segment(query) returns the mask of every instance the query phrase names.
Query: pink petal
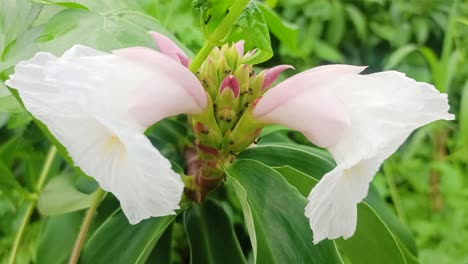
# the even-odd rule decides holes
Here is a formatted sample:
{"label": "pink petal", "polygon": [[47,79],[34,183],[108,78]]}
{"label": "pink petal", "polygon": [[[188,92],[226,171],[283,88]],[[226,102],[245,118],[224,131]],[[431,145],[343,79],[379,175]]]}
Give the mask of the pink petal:
{"label": "pink petal", "polygon": [[256,109],[262,110],[262,100],[261,98],[254,110],[254,116],[263,122],[268,123],[280,124],[296,130],[300,132],[315,144],[321,147],[327,147],[336,143],[342,136],[345,130],[349,127],[350,123],[349,118],[343,105],[336,97],[322,89],[317,89],[317,91],[308,92],[292,98],[286,103],[281,104],[262,116],[257,116]]}
{"label": "pink petal", "polygon": [[327,90],[327,83],[341,77],[360,73],[364,68],[350,65],[329,65],[314,68],[296,75],[286,80],[267,92],[259,102],[254,110],[254,117],[264,122],[269,123],[281,124],[297,130],[304,134],[310,141],[319,146],[324,147],[330,146],[338,142],[346,129],[350,125],[349,117],[343,104],[334,94]]}
{"label": "pink petal", "polygon": [[232,75],[227,75],[223,80],[220,86],[220,93],[221,93],[227,88],[231,90],[232,90],[233,94],[236,99],[239,95],[240,91],[240,86],[238,80]]}
{"label": "pink petal", "polygon": [[183,50],[179,48],[177,44],[170,39],[164,35],[157,32],[151,31],[149,33],[159,48],[160,52],[166,55],[179,62],[185,66],[187,67],[189,65],[190,61],[189,57],[187,56]]}
{"label": "pink petal", "polygon": [[264,89],[268,87],[276,81],[279,76],[284,70],[289,69],[294,69],[294,67],[290,65],[279,65],[269,69],[266,69],[266,74],[263,82],[262,89]]}
{"label": "pink petal", "polygon": [[180,113],[196,114],[204,110],[207,104],[207,96],[201,84],[195,75],[186,68],[161,53],[149,48],[139,47],[135,47],[112,51],[116,55],[128,59],[139,65],[144,66],[145,68],[154,72],[154,79],[147,81],[141,85],[146,86],[146,91],[139,93],[141,95],[133,107],[134,113],[139,119],[143,123],[147,125],[153,124],[163,118]]}
{"label": "pink petal", "polygon": [[329,81],[338,78],[342,75],[351,74],[357,74],[363,71],[367,67],[348,65],[326,65],[313,68],[304,72],[297,74],[278,84],[266,93],[255,110],[255,115],[259,117],[273,110],[274,108],[307,90],[314,90],[321,87]]}

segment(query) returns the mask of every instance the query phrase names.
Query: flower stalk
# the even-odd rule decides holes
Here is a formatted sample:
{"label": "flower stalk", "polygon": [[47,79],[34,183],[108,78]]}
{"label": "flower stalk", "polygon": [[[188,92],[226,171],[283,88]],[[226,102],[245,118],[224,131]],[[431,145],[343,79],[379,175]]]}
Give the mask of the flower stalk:
{"label": "flower stalk", "polygon": [[27,208],[19,229],[14,241],[12,249],[9,260],[8,264],[14,264],[17,255],[21,240],[24,234],[24,232],[33,212],[37,202],[37,198],[43,187],[46,179],[49,173],[52,164],[57,152],[57,148],[53,145],[49,150],[47,154],[46,159],[40,173],[38,180],[34,189],[34,194],[30,196],[35,198],[30,202]]}
{"label": "flower stalk", "polygon": [[250,0],[237,0],[230,8],[228,13],[215,30],[213,34],[205,42],[201,49],[196,55],[189,67],[190,70],[195,73],[200,67],[211,52],[227,35],[231,31],[232,25],[238,18],[246,7],[249,4]]}
{"label": "flower stalk", "polygon": [[79,257],[85,241],[91,224],[98,207],[106,193],[105,191],[100,188],[97,189],[93,202],[86,212],[86,214],[83,220],[82,225],[78,234],[69,262],[69,264],[74,264],[78,263]]}

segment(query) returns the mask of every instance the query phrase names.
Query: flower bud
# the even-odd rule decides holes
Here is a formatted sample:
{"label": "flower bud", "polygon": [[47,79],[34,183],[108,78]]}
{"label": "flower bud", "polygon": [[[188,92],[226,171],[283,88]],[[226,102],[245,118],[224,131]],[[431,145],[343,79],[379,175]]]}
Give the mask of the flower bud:
{"label": "flower bud", "polygon": [[220,86],[220,91],[216,103],[217,109],[216,116],[221,132],[223,135],[225,131],[234,126],[238,119],[237,113],[239,104],[239,100],[240,88],[238,80],[232,75],[229,75],[225,77]]}
{"label": "flower bud", "polygon": [[235,44],[231,46],[226,55],[227,61],[232,71],[235,71],[240,65],[242,61],[243,57],[243,49],[244,49],[243,45],[243,41],[240,41]]}
{"label": "flower bud", "polygon": [[213,100],[215,99],[218,92],[218,88],[220,84],[220,81],[218,77],[217,67],[212,57],[209,57],[203,64],[200,70],[200,74],[199,77],[203,86]]}
{"label": "flower bud", "polygon": [[225,90],[230,90],[232,93],[233,98],[235,99],[239,96],[240,90],[240,86],[238,81],[234,75],[229,75],[225,77],[220,86],[220,95],[222,95],[223,94]]}
{"label": "flower bud", "polygon": [[239,83],[241,95],[247,92],[250,84],[250,79],[253,72],[252,66],[247,64],[241,64],[236,70],[234,74]]}
{"label": "flower bud", "polygon": [[221,56],[218,60],[217,65],[217,73],[220,80],[224,79],[224,77],[230,74],[231,74],[231,69],[227,62],[227,61],[225,56]]}

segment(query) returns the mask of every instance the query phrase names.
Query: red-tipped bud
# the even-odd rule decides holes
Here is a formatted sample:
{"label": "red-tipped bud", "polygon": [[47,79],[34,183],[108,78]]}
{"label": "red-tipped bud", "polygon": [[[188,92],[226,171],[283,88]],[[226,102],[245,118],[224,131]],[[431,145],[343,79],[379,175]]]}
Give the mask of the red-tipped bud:
{"label": "red-tipped bud", "polygon": [[239,96],[240,90],[240,86],[238,80],[233,76],[235,75],[227,75],[223,80],[220,86],[220,93],[224,93],[222,92],[226,89],[230,89],[233,93],[235,99],[236,98]]}
{"label": "red-tipped bud", "polygon": [[194,126],[194,132],[197,134],[209,134],[209,128],[202,123],[201,122],[197,122]]}
{"label": "red-tipped bud", "polygon": [[266,89],[277,80],[279,76],[284,70],[289,69],[294,69],[294,67],[290,65],[279,65],[272,68],[266,69],[264,75],[265,75],[262,86],[262,90],[264,90]]}

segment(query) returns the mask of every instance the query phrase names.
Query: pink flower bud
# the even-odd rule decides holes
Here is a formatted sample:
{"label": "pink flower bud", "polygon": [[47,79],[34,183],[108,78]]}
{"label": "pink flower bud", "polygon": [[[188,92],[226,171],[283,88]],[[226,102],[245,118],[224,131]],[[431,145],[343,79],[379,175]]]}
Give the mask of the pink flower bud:
{"label": "pink flower bud", "polygon": [[233,75],[229,75],[225,77],[220,86],[220,93],[224,93],[222,92],[226,89],[230,89],[233,93],[235,99],[236,98],[239,96],[240,90],[240,86],[238,81]]}

